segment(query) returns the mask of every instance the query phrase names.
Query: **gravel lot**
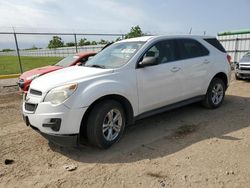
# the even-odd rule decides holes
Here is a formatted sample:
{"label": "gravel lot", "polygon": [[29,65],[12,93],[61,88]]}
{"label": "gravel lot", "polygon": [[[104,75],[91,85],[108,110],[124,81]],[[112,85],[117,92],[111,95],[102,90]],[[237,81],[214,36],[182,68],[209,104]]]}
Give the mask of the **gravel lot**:
{"label": "gravel lot", "polygon": [[[121,141],[108,150],[100,150],[85,146],[78,148],[61,148],[50,143],[23,123],[21,117],[21,104],[22,96],[16,92],[17,88],[7,90],[1,86],[0,99],[0,187],[128,187],[209,187],[213,188],[220,187],[250,187],[250,81],[232,81],[227,93],[223,106],[216,110],[209,110],[202,108],[199,104],[195,104],[138,121],[134,126],[128,127]],[[77,167],[74,171],[66,171],[64,165],[73,165]],[[5,165],[5,159],[14,160],[12,164]]]}

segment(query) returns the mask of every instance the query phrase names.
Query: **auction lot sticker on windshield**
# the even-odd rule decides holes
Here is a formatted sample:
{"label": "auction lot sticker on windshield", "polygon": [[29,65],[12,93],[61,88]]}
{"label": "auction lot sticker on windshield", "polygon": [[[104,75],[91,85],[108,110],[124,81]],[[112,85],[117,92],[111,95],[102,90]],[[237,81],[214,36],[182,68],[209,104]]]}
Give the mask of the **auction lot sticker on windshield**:
{"label": "auction lot sticker on windshield", "polygon": [[125,53],[133,53],[138,49],[124,49],[120,52]]}

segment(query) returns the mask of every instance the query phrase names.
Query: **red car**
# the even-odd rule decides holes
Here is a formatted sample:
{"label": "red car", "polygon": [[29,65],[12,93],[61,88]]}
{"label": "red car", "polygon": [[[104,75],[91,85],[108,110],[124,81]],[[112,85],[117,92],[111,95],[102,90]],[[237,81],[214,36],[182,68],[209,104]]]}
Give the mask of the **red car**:
{"label": "red car", "polygon": [[85,53],[80,53],[73,55],[68,56],[63,59],[56,64],[54,65],[43,67],[38,68],[30,70],[25,72],[20,76],[18,81],[18,85],[23,92],[27,93],[27,92],[32,81],[33,80],[38,77],[45,74],[64,68],[71,66],[85,64],[89,57],[96,55],[96,52],[83,52]]}

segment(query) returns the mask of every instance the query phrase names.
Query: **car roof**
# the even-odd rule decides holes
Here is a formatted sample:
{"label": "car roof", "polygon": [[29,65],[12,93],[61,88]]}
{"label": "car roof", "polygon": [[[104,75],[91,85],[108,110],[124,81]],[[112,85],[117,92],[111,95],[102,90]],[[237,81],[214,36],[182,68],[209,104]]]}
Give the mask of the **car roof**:
{"label": "car roof", "polygon": [[153,39],[159,39],[163,38],[161,39],[168,38],[170,39],[175,38],[185,38],[200,39],[215,38],[217,38],[212,36],[196,35],[158,35],[156,36],[147,36],[132,38],[119,41],[118,40],[118,44],[120,42],[146,42]]}

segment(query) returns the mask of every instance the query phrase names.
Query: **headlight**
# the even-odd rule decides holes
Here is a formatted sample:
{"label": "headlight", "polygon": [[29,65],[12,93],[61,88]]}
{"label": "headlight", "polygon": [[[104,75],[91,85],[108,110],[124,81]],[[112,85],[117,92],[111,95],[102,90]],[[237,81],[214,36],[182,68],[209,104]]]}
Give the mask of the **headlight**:
{"label": "headlight", "polygon": [[29,80],[32,80],[40,76],[42,74],[36,74],[31,76],[30,76],[25,79]]}
{"label": "headlight", "polygon": [[44,102],[49,102],[56,105],[56,104],[60,104],[62,103],[72,95],[77,88],[77,84],[75,83],[73,84],[69,84],[62,86],[57,87],[49,91],[44,100]]}

